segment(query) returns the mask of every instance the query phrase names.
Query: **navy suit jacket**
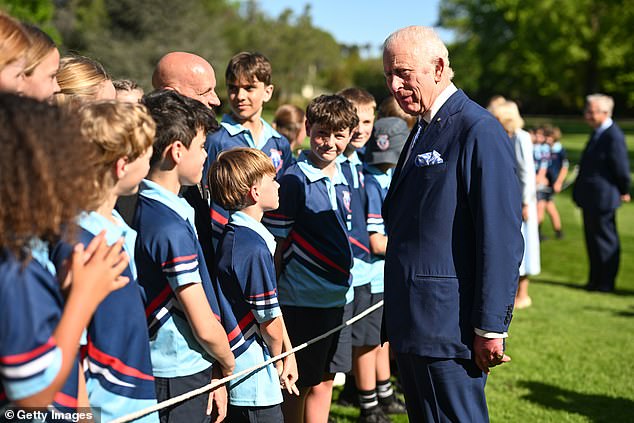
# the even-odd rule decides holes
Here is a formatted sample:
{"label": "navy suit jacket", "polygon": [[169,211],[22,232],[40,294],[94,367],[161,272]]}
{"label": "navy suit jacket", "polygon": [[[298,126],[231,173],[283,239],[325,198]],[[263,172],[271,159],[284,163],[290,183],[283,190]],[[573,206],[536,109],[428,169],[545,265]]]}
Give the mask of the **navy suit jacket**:
{"label": "navy suit jacket", "polygon": [[598,137],[591,138],[583,152],[580,160],[579,169],[573,192],[573,199],[578,206],[585,210],[597,212],[603,212],[616,209],[621,203],[621,195],[629,193],[630,181],[630,175],[628,155],[624,135],[615,122]]}
{"label": "navy suit jacket", "polygon": [[[508,136],[492,115],[472,101],[460,89],[448,99],[416,142],[408,162],[403,164],[417,127],[412,131],[399,160],[383,209],[388,237],[385,270],[385,326],[387,337],[397,352],[444,358],[470,358],[475,328],[496,332],[506,332],[510,324],[523,250],[521,231],[521,197],[512,144]],[[416,155],[436,150],[442,158],[444,163],[425,166],[415,165]]]}

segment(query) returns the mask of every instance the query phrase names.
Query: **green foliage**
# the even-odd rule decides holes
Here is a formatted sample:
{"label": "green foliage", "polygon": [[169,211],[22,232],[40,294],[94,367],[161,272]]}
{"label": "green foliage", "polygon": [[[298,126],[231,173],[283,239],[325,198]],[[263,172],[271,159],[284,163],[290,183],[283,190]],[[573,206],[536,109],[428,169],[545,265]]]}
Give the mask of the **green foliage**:
{"label": "green foliage", "polygon": [[37,25],[51,36],[56,43],[61,43],[61,36],[52,22],[55,11],[53,0],[0,0],[0,10],[3,10],[15,18],[21,21]]}
{"label": "green foliage", "polygon": [[456,80],[482,103],[496,93],[522,100],[526,110],[535,112],[554,111],[576,111],[583,107],[584,96],[592,92],[603,91],[614,96],[622,113],[625,106],[631,111],[634,106],[634,33],[630,30],[634,25],[634,0],[607,2],[588,0],[449,0],[440,4],[440,26],[455,30],[457,37],[455,44],[450,48],[457,73]]}

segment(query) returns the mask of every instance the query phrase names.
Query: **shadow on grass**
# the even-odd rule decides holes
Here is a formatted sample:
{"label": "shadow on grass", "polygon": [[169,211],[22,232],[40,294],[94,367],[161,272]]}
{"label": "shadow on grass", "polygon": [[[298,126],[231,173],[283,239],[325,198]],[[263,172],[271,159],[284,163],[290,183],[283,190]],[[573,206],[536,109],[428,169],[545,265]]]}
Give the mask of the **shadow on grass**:
{"label": "shadow on grass", "polygon": [[[585,285],[579,283],[575,281],[557,281],[553,280],[541,279],[538,277],[531,277],[530,279],[531,283],[547,285],[560,286],[582,291],[585,291]],[[628,296],[634,296],[634,291],[630,290],[616,288],[614,292],[609,293],[593,292],[588,292],[588,294],[597,295],[605,295]]]}
{"label": "shadow on grass", "polygon": [[626,398],[616,398],[598,394],[588,394],[571,391],[555,386],[535,381],[522,381],[519,385],[530,390],[529,394],[523,396],[523,399],[530,401],[544,407],[582,415],[586,417],[593,422],[620,422],[631,421],[634,408],[634,401]]}

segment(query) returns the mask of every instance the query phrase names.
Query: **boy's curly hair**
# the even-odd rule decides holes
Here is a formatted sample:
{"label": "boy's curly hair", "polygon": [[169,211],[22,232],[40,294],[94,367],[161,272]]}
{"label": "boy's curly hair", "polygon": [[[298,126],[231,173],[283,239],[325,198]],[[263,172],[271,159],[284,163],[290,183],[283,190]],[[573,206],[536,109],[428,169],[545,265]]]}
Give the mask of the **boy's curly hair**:
{"label": "boy's curly hair", "polygon": [[97,152],[94,145],[82,139],[77,119],[65,110],[30,99],[4,93],[0,95],[0,143],[3,147],[3,153],[0,157],[0,245],[0,251],[9,251],[22,260],[28,259],[27,246],[34,237],[52,243],[59,239],[62,230],[69,230],[76,226],[71,223],[81,210],[89,209],[97,201],[95,188],[97,176],[93,165]]}

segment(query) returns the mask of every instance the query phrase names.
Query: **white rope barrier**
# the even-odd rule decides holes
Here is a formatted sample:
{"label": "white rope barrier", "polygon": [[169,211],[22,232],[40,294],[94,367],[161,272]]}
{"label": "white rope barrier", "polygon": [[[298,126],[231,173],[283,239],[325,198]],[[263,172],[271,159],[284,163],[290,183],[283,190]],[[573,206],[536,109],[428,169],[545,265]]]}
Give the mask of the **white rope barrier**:
{"label": "white rope barrier", "polygon": [[230,381],[249,374],[285,357],[309,346],[354,323],[374,311],[383,306],[383,299],[364,311],[346,321],[342,324],[334,328],[323,334],[295,347],[291,350],[269,359],[257,365],[239,372],[215,381],[212,383],[169,399],[150,407],[126,415],[113,420],[108,423],[125,423],[130,422],[148,414],[179,403],[201,394],[209,391]]}

